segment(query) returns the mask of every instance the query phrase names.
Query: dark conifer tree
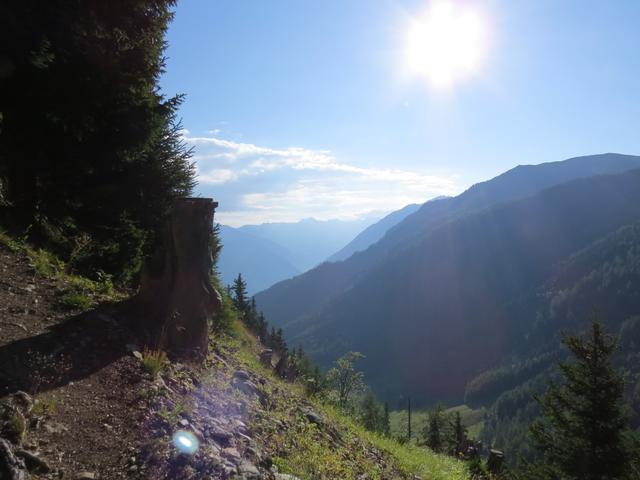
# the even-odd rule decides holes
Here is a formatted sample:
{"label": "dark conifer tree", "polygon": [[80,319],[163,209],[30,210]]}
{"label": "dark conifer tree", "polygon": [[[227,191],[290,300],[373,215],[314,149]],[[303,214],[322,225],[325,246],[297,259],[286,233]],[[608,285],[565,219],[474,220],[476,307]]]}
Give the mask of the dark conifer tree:
{"label": "dark conifer tree", "polygon": [[277,333],[277,339],[278,351],[282,353],[283,353],[287,352],[288,348],[288,347],[285,340],[282,328],[278,328]]}
{"label": "dark conifer tree", "polygon": [[258,334],[257,330],[258,324],[258,314],[254,296],[252,297],[245,316],[245,322],[254,333]]}
{"label": "dark conifer tree", "polygon": [[256,331],[258,336],[265,345],[265,346],[269,346],[268,343],[268,324],[262,312],[260,312],[258,316]]}
{"label": "dark conifer tree", "polygon": [[609,480],[626,478],[630,461],[625,439],[627,425],[622,403],[624,387],[623,379],[611,366],[611,356],[616,349],[616,340],[605,334],[599,321],[593,321],[588,337],[567,336],[562,340],[572,354],[575,361],[559,364],[565,381],[561,384],[552,383],[544,396],[537,399],[544,415],[531,426],[531,435],[544,457],[544,465],[556,468],[563,479],[588,480]]}
{"label": "dark conifer tree", "polygon": [[376,400],[374,394],[370,391],[368,391],[363,398],[361,405],[361,420],[363,425],[367,430],[379,432],[383,430],[383,415],[380,410],[380,406]]}
{"label": "dark conifer tree", "polygon": [[388,402],[384,402],[383,422],[383,426],[382,433],[386,435],[390,435],[390,415]]}
{"label": "dark conifer tree", "polygon": [[425,444],[432,450],[438,453],[442,452],[445,446],[445,438],[444,425],[445,421],[442,406],[438,406],[429,412],[426,425],[423,430],[423,436]]}
{"label": "dark conifer tree", "polygon": [[452,443],[456,453],[462,451],[462,448],[467,439],[467,432],[462,422],[460,412],[456,411],[455,413],[452,432],[453,432],[453,436]]}
{"label": "dark conifer tree", "polygon": [[270,331],[267,336],[267,346],[273,350],[277,350],[277,336],[276,332],[275,327],[272,326]]}
{"label": "dark conifer tree", "polygon": [[158,82],[164,67],[165,32],[172,17],[173,0],[136,0],[124,2],[106,2],[99,0],[76,2],[25,0],[7,0],[0,3],[0,42],[2,46],[0,80],[0,180],[5,206],[2,221],[20,230],[30,225],[31,240],[45,243],[82,271],[91,272],[101,269],[126,282],[139,267],[142,253],[151,249],[158,238],[173,198],[190,194],[194,182],[195,172],[175,115],[182,97],[165,98],[159,91]]}
{"label": "dark conifer tree", "polygon": [[407,421],[407,441],[411,441],[412,435],[412,417],[411,398],[409,397],[408,396],[407,407],[408,416]]}
{"label": "dark conifer tree", "polygon": [[241,274],[239,273],[237,278],[234,281],[232,288],[234,306],[240,314],[244,316],[248,309],[247,287],[246,283],[243,279]]}

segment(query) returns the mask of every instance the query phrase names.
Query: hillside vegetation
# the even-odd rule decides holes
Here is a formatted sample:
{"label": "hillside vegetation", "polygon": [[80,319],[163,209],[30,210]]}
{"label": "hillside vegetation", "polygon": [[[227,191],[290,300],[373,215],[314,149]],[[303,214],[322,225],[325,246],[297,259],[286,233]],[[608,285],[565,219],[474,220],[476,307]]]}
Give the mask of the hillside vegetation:
{"label": "hillside vegetation", "polygon": [[[19,385],[30,391],[35,405],[23,414],[27,420],[19,440],[41,464],[32,470],[33,478],[50,478],[51,474],[85,478],[169,478],[173,479],[230,478],[301,479],[418,478],[438,480],[465,480],[470,478],[464,463],[415,446],[403,445],[388,437],[369,431],[338,408],[317,397],[308,397],[302,384],[286,382],[258,361],[264,345],[239,322],[235,310],[228,310],[226,332],[211,337],[210,352],[203,365],[167,361],[167,357],[150,351],[139,351],[119,309],[108,305],[76,315],[89,305],[69,305],[65,298],[66,287],[81,278],[68,276],[53,255],[35,263],[31,249],[3,234],[0,247],[5,277],[11,279],[11,288],[0,292],[4,306],[10,296],[22,301],[39,299],[35,312],[16,311],[1,324],[0,358],[4,366],[9,358],[22,359],[32,370],[16,377],[14,370],[0,370],[2,385]],[[200,444],[194,455],[181,455],[173,439],[179,431],[191,432]],[[13,389],[3,391],[3,402],[11,402]],[[47,363],[37,363],[40,354]],[[100,300],[89,295],[88,301]],[[83,445],[93,445],[90,452]]]}
{"label": "hillside vegetation", "polygon": [[527,436],[528,424],[539,415],[539,409],[531,395],[545,391],[547,381],[558,376],[557,362],[566,357],[566,351],[560,348],[558,340],[561,331],[578,331],[584,327],[584,319],[598,315],[609,329],[619,335],[619,348],[613,358],[614,364],[623,374],[626,386],[625,399],[631,407],[631,426],[636,429],[640,428],[640,375],[638,349],[640,342],[640,294],[637,287],[640,282],[640,226],[636,223],[624,227],[589,246],[568,259],[559,266],[553,278],[509,310],[526,325],[527,342],[514,349],[508,360],[474,378],[466,387],[466,400],[472,404],[489,406],[486,424],[481,437],[486,441],[530,458],[532,454]]}

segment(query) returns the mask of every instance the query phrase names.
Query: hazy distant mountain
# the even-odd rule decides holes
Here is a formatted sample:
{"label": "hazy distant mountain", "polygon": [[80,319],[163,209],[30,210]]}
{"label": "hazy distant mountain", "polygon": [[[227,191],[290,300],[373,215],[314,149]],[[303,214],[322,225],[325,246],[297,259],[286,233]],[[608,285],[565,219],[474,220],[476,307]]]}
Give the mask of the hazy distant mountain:
{"label": "hazy distant mountain", "polygon": [[268,223],[257,225],[248,225],[238,228],[239,231],[250,235],[268,240],[282,246],[288,253],[287,259],[299,270],[303,272],[323,262],[332,254],[342,248],[364,229],[376,221],[379,217],[368,216],[364,218],[352,221],[334,220],[321,221],[313,219],[306,219],[293,223]]}
{"label": "hazy distant mountain", "polygon": [[280,281],[297,275],[325,260],[329,254],[342,247],[378,217],[369,217],[349,222],[337,220],[323,221],[307,219],[294,223],[272,223],[257,225],[248,225],[237,228],[221,225],[221,236],[223,247],[218,266],[224,282],[229,285],[240,272],[247,282],[248,292],[252,294],[263,290]]}
{"label": "hazy distant mountain", "polygon": [[225,284],[231,284],[240,272],[247,282],[248,292],[252,294],[268,287],[281,280],[295,276],[302,272],[289,261],[291,254],[283,247],[273,242],[260,237],[251,235],[241,230],[220,224],[220,236],[223,246],[218,263],[218,269]]}
{"label": "hazy distant mountain", "polygon": [[389,229],[420,208],[420,204],[411,204],[389,214],[377,222],[365,229],[343,248],[328,258],[328,261],[340,261],[349,257],[356,252],[365,250],[371,245],[380,240]]}
{"label": "hazy distant mountain", "polygon": [[553,271],[554,265],[616,229],[640,219],[640,171],[629,171],[640,166],[640,157],[606,154],[532,166],[519,166],[489,181],[475,185],[457,197],[427,203],[387,232],[380,241],[344,261],[324,264],[304,274],[278,284],[257,296],[258,305],[276,326],[282,326],[293,344],[302,343],[315,358],[325,365],[347,350],[361,350],[367,357],[363,363],[368,380],[379,393],[390,398],[400,394],[413,394],[425,400],[453,398],[460,399],[466,382],[475,375],[498,361],[518,333],[517,318],[507,318],[506,306],[546,279]]}

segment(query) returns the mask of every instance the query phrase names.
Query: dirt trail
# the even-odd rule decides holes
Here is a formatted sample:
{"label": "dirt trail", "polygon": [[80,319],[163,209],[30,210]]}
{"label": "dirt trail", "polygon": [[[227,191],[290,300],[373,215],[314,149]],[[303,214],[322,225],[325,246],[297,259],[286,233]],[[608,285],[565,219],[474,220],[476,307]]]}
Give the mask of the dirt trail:
{"label": "dirt trail", "polygon": [[130,478],[126,471],[137,437],[137,421],[146,405],[139,399],[135,388],[127,388],[129,383],[140,377],[139,361],[127,354],[125,346],[130,341],[130,333],[120,327],[108,307],[86,314],[61,309],[58,299],[65,285],[63,281],[43,277],[35,272],[25,255],[0,247],[0,401],[18,389],[27,390],[37,402],[22,446],[47,462],[53,471],[32,478],[58,478],[62,471],[65,478],[73,478],[80,472],[96,473],[96,479]]}

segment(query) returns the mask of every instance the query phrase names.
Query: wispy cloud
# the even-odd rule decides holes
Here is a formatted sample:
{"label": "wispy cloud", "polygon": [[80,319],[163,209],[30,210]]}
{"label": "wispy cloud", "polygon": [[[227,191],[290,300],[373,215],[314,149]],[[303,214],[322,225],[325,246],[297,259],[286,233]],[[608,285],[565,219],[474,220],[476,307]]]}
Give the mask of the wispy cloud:
{"label": "wispy cloud", "polygon": [[391,168],[360,166],[338,160],[329,150],[315,150],[299,147],[274,148],[238,142],[213,136],[200,137],[184,134],[184,140],[195,148],[200,193],[213,196],[220,202],[218,218],[224,223],[235,225],[273,221],[295,221],[301,218],[314,217],[319,219],[340,218],[356,218],[374,211],[390,211],[415,202],[423,202],[435,196],[456,194],[460,190],[453,175],[442,175]]}
{"label": "wispy cloud", "polygon": [[199,173],[198,180],[203,183],[214,185],[224,184],[225,183],[236,180],[238,176],[233,170],[229,169],[212,169],[204,173]]}

